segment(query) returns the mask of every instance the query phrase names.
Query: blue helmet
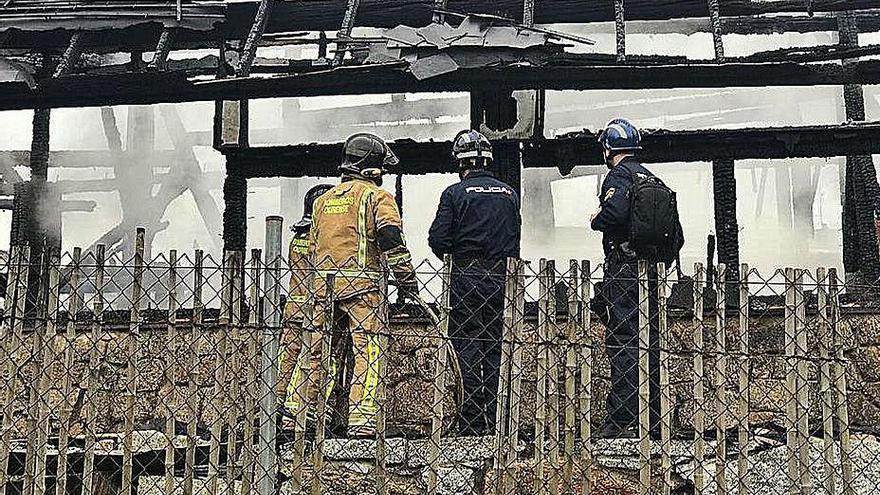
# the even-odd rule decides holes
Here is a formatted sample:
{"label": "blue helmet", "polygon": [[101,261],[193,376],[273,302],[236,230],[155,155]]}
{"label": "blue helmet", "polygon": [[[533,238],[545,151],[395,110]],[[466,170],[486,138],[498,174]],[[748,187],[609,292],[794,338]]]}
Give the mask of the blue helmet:
{"label": "blue helmet", "polygon": [[598,141],[606,150],[614,152],[623,151],[641,150],[641,135],[639,130],[635,126],[625,119],[619,118],[613,120],[607,124],[606,128],[599,134]]}

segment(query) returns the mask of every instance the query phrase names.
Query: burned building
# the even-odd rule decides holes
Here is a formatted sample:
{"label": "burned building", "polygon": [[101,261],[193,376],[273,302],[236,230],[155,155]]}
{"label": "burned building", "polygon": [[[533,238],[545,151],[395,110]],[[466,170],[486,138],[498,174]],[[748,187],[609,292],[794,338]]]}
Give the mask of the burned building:
{"label": "burned building", "polygon": [[[880,46],[869,42],[880,31],[880,3],[868,0],[499,2],[391,0],[192,2],[12,0],[0,7],[0,111],[29,110],[31,148],[0,146],[1,206],[12,211],[11,243],[19,248],[9,263],[9,374],[26,377],[6,387],[4,439],[0,441],[0,490],[34,483],[33,493],[47,492],[36,480],[54,458],[56,470],[70,443],[70,472],[87,472],[84,462],[110,465],[108,487],[132,491],[132,478],[165,477],[164,492],[171,493],[179,477],[187,494],[196,478],[215,494],[222,476],[231,490],[275,490],[275,467],[254,462],[258,453],[239,441],[241,458],[226,457],[239,439],[256,437],[266,452],[276,431],[268,426],[269,406],[259,406],[256,367],[261,343],[278,328],[279,279],[270,279],[280,240],[245,269],[244,252],[259,245],[248,238],[249,218],[262,207],[248,186],[265,179],[334,178],[342,139],[356,130],[387,127],[406,171],[396,176],[395,193],[406,217],[418,214],[405,206],[413,197],[423,196],[409,180],[430,174],[455,173],[448,138],[464,126],[487,133],[495,146],[495,173],[524,194],[523,217],[532,237],[581,259],[584,228],[565,230],[569,207],[579,215],[606,172],[596,131],[607,117],[632,113],[645,119],[644,162],[694,174],[682,182],[681,195],[705,199],[688,213],[706,219],[689,239],[687,261],[704,260],[707,231],[714,232],[708,274],[700,269],[671,292],[671,430],[714,437],[717,459],[724,459],[727,430],[737,430],[730,466],[700,473],[705,452],[681,455],[672,470],[669,449],[618,457],[641,461],[636,467],[595,463],[599,480],[632,492],[693,489],[714,475],[717,494],[736,483],[725,471],[797,446],[783,462],[796,465],[777,477],[797,481],[808,494],[810,426],[822,422],[821,440],[841,447],[837,458],[822,457],[827,474],[821,481],[840,479],[848,493],[877,481],[872,463],[856,456],[857,481],[844,433],[851,425],[876,429],[879,416],[874,286],[880,277],[877,171],[872,156],[880,150],[879,106],[869,87],[880,83]],[[507,492],[512,484],[573,492],[574,460],[591,467],[595,456],[615,457],[613,445],[589,450],[589,425],[598,415],[588,405],[607,391],[605,363],[593,359],[602,331],[587,310],[594,273],[583,263],[569,270],[526,268],[522,277],[533,282],[527,301],[510,301],[509,391],[523,392],[522,429],[558,442],[545,452],[533,438],[517,443],[520,429],[508,429],[493,446],[467,444],[471,457],[455,460],[444,425],[455,387],[438,386],[433,327],[427,315],[399,308],[391,354],[397,366],[388,387],[389,420],[410,426],[437,441],[382,443],[376,489],[404,493],[434,492],[458,475],[473,493]],[[325,451],[293,442],[278,456],[259,460],[281,465],[278,485],[354,492],[374,487],[372,480],[352,482],[337,471],[366,469],[360,455],[331,442]],[[775,222],[754,243],[792,252],[793,264],[842,265],[845,276],[771,275],[751,285],[743,272],[743,225],[759,222],[775,196]],[[59,263],[65,214],[98,210],[101,194],[116,194],[120,215],[81,251]],[[171,204],[189,197],[208,240],[195,246],[199,255],[183,260],[151,247],[172,222]],[[52,149],[51,134],[59,132],[57,115],[71,108],[96,108],[94,122],[76,121],[103,149]],[[702,49],[678,54],[645,53],[632,47],[661,36],[703,39]],[[57,351],[24,354],[23,334],[43,346],[49,324],[70,330]],[[308,98],[355,96],[368,101],[343,110],[302,104]],[[95,428],[78,427],[72,418],[80,413],[105,433],[123,430],[121,445],[101,446]],[[294,181],[281,188],[279,208],[289,218],[303,191]],[[180,103],[208,102],[210,122],[198,129]],[[550,199],[563,179],[581,179],[573,201]],[[792,37],[762,51],[740,49],[762,35]],[[155,445],[144,439],[141,452],[130,444],[134,430],[163,430]],[[50,454],[38,449],[40,435],[66,435]],[[174,344],[182,327],[211,345]],[[709,406],[703,392],[747,398]],[[705,366],[714,374],[710,390],[694,392]],[[39,364],[50,358],[70,365],[43,375]],[[598,99],[577,103],[567,92],[603,92]],[[54,394],[28,414],[29,400],[51,390]],[[629,484],[657,456],[660,469]],[[577,473],[579,490],[588,490],[591,468]],[[830,333],[807,346],[805,328]],[[219,393],[222,414],[189,403],[212,405]],[[806,97],[797,91],[828,91],[833,97]],[[839,195],[819,201],[821,183]],[[824,171],[821,160],[841,158],[841,165]],[[88,494],[94,479],[71,483]],[[527,354],[516,378],[516,349]],[[442,273],[427,270],[440,293]],[[714,327],[710,351],[701,332]],[[780,419],[790,403],[801,414]],[[107,172],[79,175],[99,163]],[[279,108],[272,123],[264,101]],[[567,296],[550,297],[558,281]],[[864,436],[859,456],[873,452]],[[209,171],[203,156],[223,166]],[[813,227],[835,216],[835,226]],[[88,369],[102,369],[102,383]],[[81,292],[71,280],[86,279]]]}

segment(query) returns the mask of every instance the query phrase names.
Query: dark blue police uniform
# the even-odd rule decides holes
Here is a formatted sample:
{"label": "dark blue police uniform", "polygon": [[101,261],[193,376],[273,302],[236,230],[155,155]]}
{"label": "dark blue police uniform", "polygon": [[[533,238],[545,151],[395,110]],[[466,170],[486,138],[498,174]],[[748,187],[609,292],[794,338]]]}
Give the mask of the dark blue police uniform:
{"label": "dark blue police uniform", "polygon": [[450,300],[451,304],[449,332],[458,355],[463,376],[464,402],[459,420],[461,434],[482,434],[490,432],[494,428],[501,350],[505,266],[507,257],[519,258],[520,252],[521,223],[519,198],[514,190],[485,170],[472,170],[462,181],[449,187],[442,193],[437,213],[429,232],[429,246],[438,257],[450,254],[453,260]]}
{"label": "dark blue police uniform", "polygon": [[[630,194],[634,174],[654,175],[634,158],[628,157],[609,171],[602,185],[600,196],[600,210],[590,223],[592,229],[603,233],[603,248],[605,256],[604,279],[599,297],[603,297],[608,313],[604,319],[606,326],[605,343],[606,351],[611,363],[611,387],[606,404],[608,420],[623,428],[635,425],[638,420],[638,342],[639,326],[638,263],[637,256],[628,246],[630,222]],[[648,280],[649,286],[650,343],[649,350],[651,424],[656,425],[659,418],[659,347],[657,285],[656,260],[649,260]]]}

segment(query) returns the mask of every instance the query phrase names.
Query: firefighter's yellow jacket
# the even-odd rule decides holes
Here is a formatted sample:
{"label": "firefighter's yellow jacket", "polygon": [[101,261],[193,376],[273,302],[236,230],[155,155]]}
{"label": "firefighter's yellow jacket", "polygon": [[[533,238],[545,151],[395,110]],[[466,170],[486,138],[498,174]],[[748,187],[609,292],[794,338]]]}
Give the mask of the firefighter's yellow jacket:
{"label": "firefighter's yellow jacket", "polygon": [[[336,274],[335,299],[340,300],[380,289],[383,271],[382,253],[377,242],[377,232],[385,226],[396,226],[402,230],[401,218],[396,202],[391,194],[370,181],[359,179],[350,179],[332,189],[316,200],[310,245],[317,273],[316,294],[320,300],[326,296],[325,278],[328,273]],[[383,253],[385,260],[397,280],[414,280],[411,256],[405,245],[401,244]]]}

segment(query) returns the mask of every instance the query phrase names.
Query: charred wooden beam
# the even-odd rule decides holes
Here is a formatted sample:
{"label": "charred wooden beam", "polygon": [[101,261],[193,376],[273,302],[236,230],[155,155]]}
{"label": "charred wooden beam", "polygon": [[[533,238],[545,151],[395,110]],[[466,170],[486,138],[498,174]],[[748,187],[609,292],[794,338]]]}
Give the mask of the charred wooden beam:
{"label": "charred wooden beam", "polygon": [[623,0],[614,0],[614,15],[615,27],[616,53],[618,62],[625,62],[626,58],[626,13]]}
{"label": "charred wooden beam", "polygon": [[242,251],[246,248],[247,234],[247,177],[242,174],[242,165],[238,154],[227,155],[227,175],[224,182],[223,195],[225,206],[223,213],[223,238],[224,250],[237,250]]}
{"label": "charred wooden beam", "polygon": [[[338,40],[345,40],[350,38],[360,4],[360,0],[347,0],[345,9],[342,20],[342,23],[337,35]],[[344,45],[337,43],[336,52],[334,58],[334,64],[338,65],[343,62],[346,50],[344,49]]]}
{"label": "charred wooden beam", "polygon": [[[851,154],[880,153],[880,123],[856,125],[788,127],[784,128],[707,130],[695,131],[646,131],[644,135],[644,149],[639,158],[648,163],[693,162],[709,162],[720,160],[807,158],[845,156]],[[230,169],[247,178],[268,177],[323,177],[335,175],[342,143],[287,146],[255,147],[243,150],[232,150],[226,153]],[[581,135],[542,140],[511,141],[516,146],[522,148],[523,166],[530,168],[556,168],[570,170],[576,166],[602,164],[602,153],[595,134],[586,133]],[[453,173],[458,172],[448,158],[452,142],[418,142],[404,140],[389,143],[405,167],[404,174]]]}
{"label": "charred wooden beam", "polygon": [[[307,2],[279,2],[266,32],[285,32],[306,30],[331,31],[339,28],[339,19],[343,18],[345,3],[334,0],[315,0]],[[358,25],[365,27],[393,27],[401,24],[424,26],[432,21],[435,0],[362,0],[362,12],[358,18]],[[613,1],[585,2],[578,0],[555,0],[536,3],[535,20],[536,24],[607,22],[616,20]],[[706,0],[679,0],[660,2],[653,0],[626,0],[626,20],[662,20],[684,18],[703,18],[707,17]],[[726,0],[720,4],[720,16],[748,16],[775,13],[808,13],[804,0],[779,0],[771,2],[756,0]],[[522,0],[505,0],[478,2],[463,0],[448,0],[446,7],[451,10],[484,13],[507,12],[522,20]],[[259,3],[227,3],[230,32],[241,39],[250,26],[238,20],[252,19]],[[878,8],[875,0],[816,0],[813,4],[814,12],[827,12]]]}
{"label": "charred wooden beam", "polygon": [[165,28],[162,32],[154,52],[154,56],[148,67],[157,70],[167,70],[167,60],[174,42],[174,31],[169,28]]}
{"label": "charred wooden beam", "polygon": [[723,38],[719,0],[708,0],[709,16],[711,21],[714,49],[716,60],[723,63],[725,57],[724,55]]}
{"label": "charred wooden beam", "polygon": [[[709,162],[717,160],[773,159],[828,157],[877,153],[880,149],[880,143],[863,142],[862,140],[880,138],[880,123],[855,125],[785,127],[779,128],[726,129],[687,131],[646,131],[643,136],[645,149],[639,157],[648,163],[691,162]],[[532,141],[524,143],[524,162],[526,167],[553,167],[568,168],[579,165],[601,164],[601,150],[594,133],[585,134],[541,141]]]}
{"label": "charred wooden beam", "polygon": [[[700,88],[880,84],[880,61],[868,60],[844,66],[834,63],[811,64],[799,63],[728,63],[724,64],[700,63],[673,65],[629,65],[619,66],[555,64],[544,66],[516,66],[464,69],[421,81],[416,79],[398,64],[339,68],[331,70],[271,78],[221,79],[205,82],[190,81],[184,74],[170,73],[126,74],[104,77],[79,75],[47,81],[34,91],[22,83],[0,84],[0,111],[40,107],[74,107],[131,104],[173,103],[177,102],[355,94],[382,94],[412,92],[454,92],[478,89],[499,90],[547,89],[552,90]],[[352,83],[369,79],[370,84]]]}
{"label": "charred wooden beam", "polygon": [[256,52],[269,21],[270,13],[274,2],[267,0],[261,0],[253,17],[253,22],[247,35],[236,72],[239,77],[246,77],[250,75],[250,70],[256,56]]}
{"label": "charred wooden beam", "polygon": [[[869,283],[875,282],[880,276],[880,253],[878,245],[876,216],[880,208],[880,187],[878,183],[873,159],[870,153],[848,154],[845,178],[845,194],[843,207],[844,239],[844,266],[847,273],[858,273]],[[857,84],[846,84],[844,88],[844,101],[847,120],[851,122],[865,121],[865,105],[862,87]],[[838,16],[840,44],[846,47],[858,47],[858,28],[851,13],[843,13]],[[848,66],[856,62],[845,60],[843,66]]]}
{"label": "charred wooden beam", "polygon": [[717,237],[717,246],[718,262],[726,264],[731,272],[727,279],[729,281],[737,281],[739,270],[739,239],[738,235],[739,229],[737,221],[737,192],[734,160],[728,159],[720,159],[712,162],[714,212],[715,220],[715,230]]}
{"label": "charred wooden beam", "polygon": [[30,157],[31,180],[44,182],[47,181],[49,160],[49,138],[51,113],[49,109],[44,108],[34,109],[32,125],[32,139]]}
{"label": "charred wooden beam", "polygon": [[68,46],[63,54],[61,59],[55,69],[53,76],[55,78],[60,77],[70,72],[78,63],[81,57],[82,53],[83,38],[85,37],[85,34],[81,32],[75,32],[71,37]]}
{"label": "charred wooden beam", "polygon": [[[737,203],[737,193],[735,173],[735,162],[731,159],[721,159],[712,161],[712,167],[715,229],[717,237],[717,246],[718,262],[727,264],[730,268],[726,274],[727,280],[733,281],[738,280],[739,252],[739,241],[736,209]],[[715,59],[718,63],[724,63],[725,57],[719,0],[708,0],[709,15],[711,19],[713,43]],[[726,293],[737,293],[732,290]]]}
{"label": "charred wooden beam", "polygon": [[522,23],[527,26],[534,26],[535,22],[535,16],[536,0],[524,0],[523,5],[523,12]]}

